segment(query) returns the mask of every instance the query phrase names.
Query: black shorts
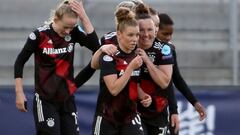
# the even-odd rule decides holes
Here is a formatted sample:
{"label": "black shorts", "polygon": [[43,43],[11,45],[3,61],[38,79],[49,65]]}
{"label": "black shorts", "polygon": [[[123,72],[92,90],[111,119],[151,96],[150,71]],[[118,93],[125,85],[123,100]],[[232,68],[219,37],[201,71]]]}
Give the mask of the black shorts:
{"label": "black shorts", "polygon": [[143,122],[142,124],[144,131],[144,135],[167,135],[167,126],[156,126],[148,124]]}
{"label": "black shorts", "polygon": [[142,119],[142,124],[144,131],[144,135],[165,135],[167,134],[168,124],[169,126],[168,115],[167,110],[163,111],[165,112],[160,113],[156,116],[151,118],[141,117]]}
{"label": "black shorts", "polygon": [[101,116],[96,116],[94,121],[95,121],[94,125],[94,129],[92,135],[144,135],[143,129],[142,127],[141,120],[139,115],[136,115],[130,123],[126,124],[121,124],[121,125],[113,123],[105,119]]}
{"label": "black shorts", "polygon": [[77,114],[75,102],[73,96],[71,97],[66,101],[62,103],[55,103],[44,100],[39,97],[39,94],[35,93],[35,96],[33,102],[33,113],[35,122],[36,130],[36,134],[39,135],[79,135],[79,130]]}

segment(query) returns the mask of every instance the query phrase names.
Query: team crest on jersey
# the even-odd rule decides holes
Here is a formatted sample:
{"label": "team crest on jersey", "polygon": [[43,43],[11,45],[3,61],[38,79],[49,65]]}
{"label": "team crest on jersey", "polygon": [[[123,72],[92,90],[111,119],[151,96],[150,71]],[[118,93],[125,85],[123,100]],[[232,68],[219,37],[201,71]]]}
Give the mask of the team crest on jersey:
{"label": "team crest on jersey", "polygon": [[104,61],[108,62],[113,61],[113,58],[107,55],[104,55],[103,58]]}
{"label": "team crest on jersey", "polygon": [[68,42],[71,40],[71,36],[69,35],[68,35],[64,37],[65,41]]}
{"label": "team crest on jersey", "polygon": [[55,125],[54,118],[49,118],[45,121],[47,121],[47,125],[50,127],[53,127]]}
{"label": "team crest on jersey", "polygon": [[73,50],[73,43],[70,43],[67,50],[69,51],[67,52],[72,52]]}
{"label": "team crest on jersey", "polygon": [[163,55],[169,55],[171,52],[171,48],[167,45],[163,45],[161,52]]}
{"label": "team crest on jersey", "polygon": [[30,39],[32,40],[36,40],[36,35],[32,32],[29,36]]}
{"label": "team crest on jersey", "polygon": [[153,62],[155,61],[155,55],[148,55],[148,56],[152,63]]}

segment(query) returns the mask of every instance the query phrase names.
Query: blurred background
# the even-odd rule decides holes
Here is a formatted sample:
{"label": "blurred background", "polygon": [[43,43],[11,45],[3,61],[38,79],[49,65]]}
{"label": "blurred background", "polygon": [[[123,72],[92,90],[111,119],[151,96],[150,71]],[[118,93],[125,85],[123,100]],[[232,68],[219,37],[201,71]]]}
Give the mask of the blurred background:
{"label": "blurred background", "polygon": [[[239,129],[230,126],[232,121],[238,122],[240,119],[239,115],[240,109],[238,103],[240,103],[240,70],[239,72],[240,62],[239,46],[240,36],[239,32],[240,26],[240,0],[142,0],[158,11],[166,13],[170,15],[175,23],[174,27],[173,42],[176,47],[179,67],[184,78],[200,101],[202,101],[206,108],[210,108],[208,112],[211,118],[201,123],[206,125],[204,127],[204,132],[181,132],[181,135],[226,135],[224,134],[234,135],[238,134]],[[13,66],[16,58],[31,31],[40,26],[48,19],[51,11],[57,4],[60,0],[0,0],[0,94],[0,110],[7,112],[6,106],[12,105],[12,115],[19,115],[14,104],[14,79]],[[114,12],[115,6],[123,0],[83,0],[86,11],[100,38],[105,33],[114,30],[115,26],[114,21]],[[89,61],[92,55],[86,48],[76,47],[74,64],[75,68],[75,74],[79,72]],[[33,57],[25,64],[24,75],[24,84],[30,92],[33,88],[34,79],[33,64],[34,66]],[[99,72],[97,71],[91,79],[80,89],[98,91],[98,86]],[[187,102],[178,92],[179,105],[188,108]],[[94,100],[88,101],[84,101],[84,103],[93,103],[89,113],[89,107],[85,110],[88,114],[92,114],[94,110]],[[81,135],[87,135],[89,132],[89,125],[81,128],[88,130]],[[4,122],[0,121],[0,129],[6,127]],[[5,134],[11,135],[10,130],[5,129]],[[4,118],[8,121],[9,114]],[[80,102],[79,109],[85,109],[80,107],[82,107]],[[91,93],[96,96],[97,92]],[[91,121],[91,118],[84,121]],[[226,132],[221,132],[222,128]],[[232,119],[227,119],[228,116]],[[192,118],[187,118],[188,121]],[[229,109],[224,109],[226,107]]]}
{"label": "blurred background", "polygon": [[[239,84],[239,38],[239,22],[240,10],[235,7],[239,7],[239,0],[145,0],[145,2],[159,11],[167,13],[172,17],[175,23],[175,31],[173,35],[173,42],[176,46],[178,57],[178,62],[183,76],[190,85],[235,85]],[[13,65],[17,55],[24,44],[26,39],[32,30],[42,25],[44,21],[48,19],[52,8],[54,9],[59,0],[0,0],[0,18],[1,16],[0,26],[0,85],[13,85]],[[97,31],[99,37],[115,28],[114,21],[114,12],[115,6],[122,0],[84,0],[84,4],[88,15]],[[75,61],[75,72],[77,72],[90,61],[91,55],[87,49],[79,47],[76,52]],[[26,65],[24,72],[24,83],[27,85],[33,85],[33,60],[31,59]],[[94,77],[86,85],[98,85],[98,73],[96,73]]]}

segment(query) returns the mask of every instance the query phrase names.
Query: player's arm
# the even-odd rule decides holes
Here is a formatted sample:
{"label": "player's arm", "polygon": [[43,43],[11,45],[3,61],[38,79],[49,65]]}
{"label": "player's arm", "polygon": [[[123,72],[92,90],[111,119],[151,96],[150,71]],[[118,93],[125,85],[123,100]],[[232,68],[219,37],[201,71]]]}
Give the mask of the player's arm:
{"label": "player's arm", "polygon": [[172,73],[172,64],[162,65],[157,65],[159,66],[154,65],[147,55],[146,55],[145,51],[139,48],[137,49],[139,50],[137,50],[139,54],[142,58],[147,67],[148,70],[150,75],[154,81],[156,83],[163,89],[167,88],[167,86],[168,86],[171,79]]}
{"label": "player's arm", "polygon": [[27,100],[23,91],[23,89],[22,78],[15,78],[15,86],[16,102],[16,106],[19,111],[23,112],[27,112],[27,109],[25,108],[24,104]]}
{"label": "player's arm", "polygon": [[78,14],[80,20],[84,28],[84,31],[88,34],[93,32],[94,30],[94,28],[91,22],[90,21],[90,20],[87,15],[83,6],[83,1],[72,0],[71,2],[70,0],[70,5],[74,11]]}
{"label": "player's arm", "polygon": [[167,99],[168,99],[169,104],[170,120],[170,125],[174,130],[174,131],[176,134],[179,130],[180,126],[180,122],[177,109],[178,108],[177,106],[177,102],[174,91],[173,86],[171,83],[168,90],[168,95],[169,95]]}
{"label": "player's arm", "polygon": [[14,65],[14,72],[15,84],[16,102],[16,106],[20,111],[25,112],[27,111],[25,107],[24,106],[24,102],[27,100],[24,93],[23,88],[22,79],[23,75],[23,71],[24,65],[28,60],[34,51],[36,45],[38,41],[37,42],[37,38],[38,34],[36,30],[35,32],[31,33],[28,38],[23,48],[17,57],[17,58]]}
{"label": "player's arm", "polygon": [[183,78],[181,74],[178,66],[177,59],[176,51],[174,51],[173,54],[175,61],[173,68],[173,80],[174,84],[176,87],[183,95],[195,108],[199,114],[200,118],[200,120],[203,120],[206,116],[205,108],[201,105],[193,94],[192,92]]}
{"label": "player's arm", "polygon": [[94,69],[99,69],[99,59],[102,53],[104,53],[108,55],[112,56],[116,53],[117,49],[117,48],[116,46],[111,44],[106,44],[108,45],[102,45],[94,54],[91,61],[91,67]]}
{"label": "player's arm", "polygon": [[168,95],[169,95],[167,99],[169,104],[169,110],[170,114],[178,114],[178,109],[177,111],[178,106],[177,105],[177,101],[175,96],[174,89],[172,84],[170,84],[168,90]]}
{"label": "player's arm", "polygon": [[151,104],[152,103],[152,99],[150,95],[144,92],[140,86],[138,84],[138,98],[140,99],[140,103],[145,107],[149,107]]}
{"label": "player's arm", "polygon": [[108,44],[110,45],[104,45],[95,52],[91,60],[88,65],[81,70],[77,75],[74,80],[77,87],[79,87],[83,85],[87,80],[89,80],[94,73],[96,69],[99,69],[99,58],[100,56],[103,52],[109,55],[113,55],[116,52],[117,48],[118,47]]}
{"label": "player's arm", "polygon": [[197,101],[197,100],[186,83],[181,74],[179,70],[178,64],[177,62],[176,53],[174,53],[174,60],[175,58],[173,69],[173,82],[176,87],[184,96],[193,106]]}
{"label": "player's arm", "polygon": [[86,47],[90,50],[94,52],[98,50],[100,46],[99,45],[98,37],[95,31],[93,26],[88,17],[83,6],[83,5],[82,1],[79,2],[75,0],[74,0],[70,2],[70,5],[74,11],[78,14],[79,17],[81,22],[84,29],[84,32],[80,26],[76,26],[72,31],[73,35],[77,41],[78,42],[79,42],[81,46],[85,46]]}
{"label": "player's arm", "polygon": [[[110,74],[103,77],[103,79],[108,89],[113,96],[117,96],[122,90],[125,87],[129,80],[134,69],[135,69],[139,68],[142,64],[142,60],[140,56],[138,56],[134,58],[129,64],[121,77],[118,77],[117,74]],[[103,56],[103,59],[107,60],[105,56],[107,55]],[[110,68],[108,67],[104,66],[106,67],[104,68]],[[109,55],[108,57],[110,57]]]}
{"label": "player's arm", "polygon": [[92,77],[95,72],[95,68],[94,70],[91,66],[91,60],[88,65],[83,68],[76,76],[74,80],[75,83],[78,89],[80,87],[91,78],[91,75]]}

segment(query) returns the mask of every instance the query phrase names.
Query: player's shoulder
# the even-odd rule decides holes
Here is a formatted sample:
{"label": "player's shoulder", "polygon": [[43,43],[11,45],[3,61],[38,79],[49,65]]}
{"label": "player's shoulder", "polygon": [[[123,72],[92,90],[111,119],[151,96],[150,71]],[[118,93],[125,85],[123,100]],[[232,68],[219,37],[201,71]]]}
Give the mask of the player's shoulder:
{"label": "player's shoulder", "polygon": [[34,40],[38,39],[40,35],[40,33],[42,33],[43,31],[43,33],[48,31],[49,29],[50,31],[50,27],[48,25],[44,25],[39,27],[38,27],[33,30],[29,35],[29,37],[28,35],[29,39]]}
{"label": "player's shoulder", "polygon": [[175,50],[175,44],[174,46],[173,42],[169,41],[168,44],[171,48],[171,49]]}
{"label": "player's shoulder", "polygon": [[160,40],[156,39],[155,39],[153,44],[153,48],[158,50],[158,52],[164,55],[170,55],[172,53],[172,49],[170,44],[167,42],[161,42]]}
{"label": "player's shoulder", "polygon": [[36,29],[35,31],[42,32],[44,32],[50,30],[50,26],[46,24],[46,25],[41,26]]}
{"label": "player's shoulder", "polygon": [[107,39],[115,38],[117,34],[117,32],[116,31],[112,31],[110,32],[109,32],[105,34],[104,33],[104,37],[107,41]]}
{"label": "player's shoulder", "polygon": [[117,39],[117,33],[114,31],[110,32],[109,32],[103,35],[105,36],[101,37],[100,42],[101,45],[106,44],[116,44],[114,45],[118,44]]}

